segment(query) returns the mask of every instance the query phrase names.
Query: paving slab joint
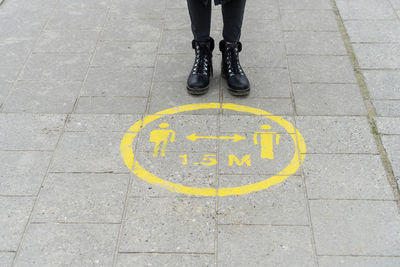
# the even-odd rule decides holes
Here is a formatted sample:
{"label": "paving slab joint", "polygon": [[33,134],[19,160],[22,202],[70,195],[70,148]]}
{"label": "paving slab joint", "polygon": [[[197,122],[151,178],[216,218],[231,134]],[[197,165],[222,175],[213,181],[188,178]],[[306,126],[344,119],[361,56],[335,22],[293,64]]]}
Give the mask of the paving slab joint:
{"label": "paving slab joint", "polygon": [[344,25],[343,21],[341,17],[335,0],[330,0],[338,24],[339,30],[341,34],[348,54],[355,73],[356,79],[362,95],[364,103],[368,113],[367,115],[368,121],[371,127],[371,130],[377,145],[380,154],[381,160],[385,170],[388,181],[391,186],[395,200],[400,211],[400,188],[397,180],[394,174],[392,166],[387,153],[384,147],[376,124],[373,118],[377,115],[376,110],[372,102],[369,91],[366,84],[364,76],[360,70],[359,63],[357,59],[348,34]]}

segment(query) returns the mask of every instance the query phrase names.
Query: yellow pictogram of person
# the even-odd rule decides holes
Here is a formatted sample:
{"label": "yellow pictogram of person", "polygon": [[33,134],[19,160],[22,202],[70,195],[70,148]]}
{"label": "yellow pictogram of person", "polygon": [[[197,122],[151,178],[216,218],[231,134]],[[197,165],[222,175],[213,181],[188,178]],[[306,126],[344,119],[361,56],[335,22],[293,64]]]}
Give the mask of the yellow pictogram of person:
{"label": "yellow pictogram of person", "polygon": [[[169,142],[173,143],[175,140],[176,132],[170,129],[165,129],[171,126],[167,123],[162,123],[157,126],[162,129],[156,129],[152,131],[151,130],[149,142],[154,143],[155,143],[153,155],[153,157],[159,157],[159,153],[163,158],[165,155],[165,153],[168,142]],[[160,152],[161,149],[161,154]]]}
{"label": "yellow pictogram of person", "polygon": [[[274,138],[275,140],[276,145],[279,145],[280,135],[275,132],[268,131],[266,131],[271,129],[271,125],[262,125],[261,128],[265,131],[261,131],[255,132],[253,137],[255,146],[256,145],[260,145],[261,147],[261,158],[264,159],[274,159]],[[260,139],[260,141],[257,140]]]}

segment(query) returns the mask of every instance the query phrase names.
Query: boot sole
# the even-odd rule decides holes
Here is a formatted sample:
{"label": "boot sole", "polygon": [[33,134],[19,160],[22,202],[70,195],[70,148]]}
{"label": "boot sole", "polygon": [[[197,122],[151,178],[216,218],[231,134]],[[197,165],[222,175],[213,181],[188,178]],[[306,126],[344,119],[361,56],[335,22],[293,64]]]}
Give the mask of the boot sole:
{"label": "boot sole", "polygon": [[[248,89],[242,90],[232,89],[234,88],[229,87],[229,86],[227,83],[228,87],[228,91],[231,95],[236,96],[245,96],[249,95],[250,91],[250,86]],[[227,79],[226,75],[222,73],[221,75],[223,79],[227,80]]]}
{"label": "boot sole", "polygon": [[194,88],[187,86],[187,90],[189,94],[194,95],[202,95],[206,94],[209,90],[209,86],[208,86],[204,88]]}

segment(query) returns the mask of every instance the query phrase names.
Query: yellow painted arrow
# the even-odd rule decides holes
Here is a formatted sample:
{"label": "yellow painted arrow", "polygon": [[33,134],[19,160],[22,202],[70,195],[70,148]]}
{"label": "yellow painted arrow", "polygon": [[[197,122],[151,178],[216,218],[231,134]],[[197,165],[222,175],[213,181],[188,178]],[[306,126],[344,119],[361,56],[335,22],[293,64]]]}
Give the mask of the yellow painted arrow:
{"label": "yellow painted arrow", "polygon": [[232,140],[233,142],[237,142],[241,140],[245,140],[246,138],[246,137],[241,136],[237,134],[231,137],[227,136],[223,136],[219,137],[215,136],[197,136],[194,132],[194,134],[187,136],[187,140],[188,139],[192,141],[195,141],[199,139],[213,139],[228,140]]}

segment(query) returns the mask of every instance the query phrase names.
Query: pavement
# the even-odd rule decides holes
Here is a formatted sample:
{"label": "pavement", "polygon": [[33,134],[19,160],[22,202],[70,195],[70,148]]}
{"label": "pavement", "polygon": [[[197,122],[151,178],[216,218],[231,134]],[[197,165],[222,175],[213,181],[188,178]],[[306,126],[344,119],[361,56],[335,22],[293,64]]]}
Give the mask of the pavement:
{"label": "pavement", "polygon": [[[189,19],[185,0],[4,0],[0,9],[0,266],[362,266],[400,266],[400,228],[398,179],[400,174],[400,0],[248,0],[243,27],[241,61],[252,84],[251,94],[245,99],[230,96],[219,71],[220,53],[214,52],[215,70],[208,95],[196,97],[186,94],[185,82],[193,61]],[[212,35],[218,42],[221,37],[221,9],[214,6]]]}

